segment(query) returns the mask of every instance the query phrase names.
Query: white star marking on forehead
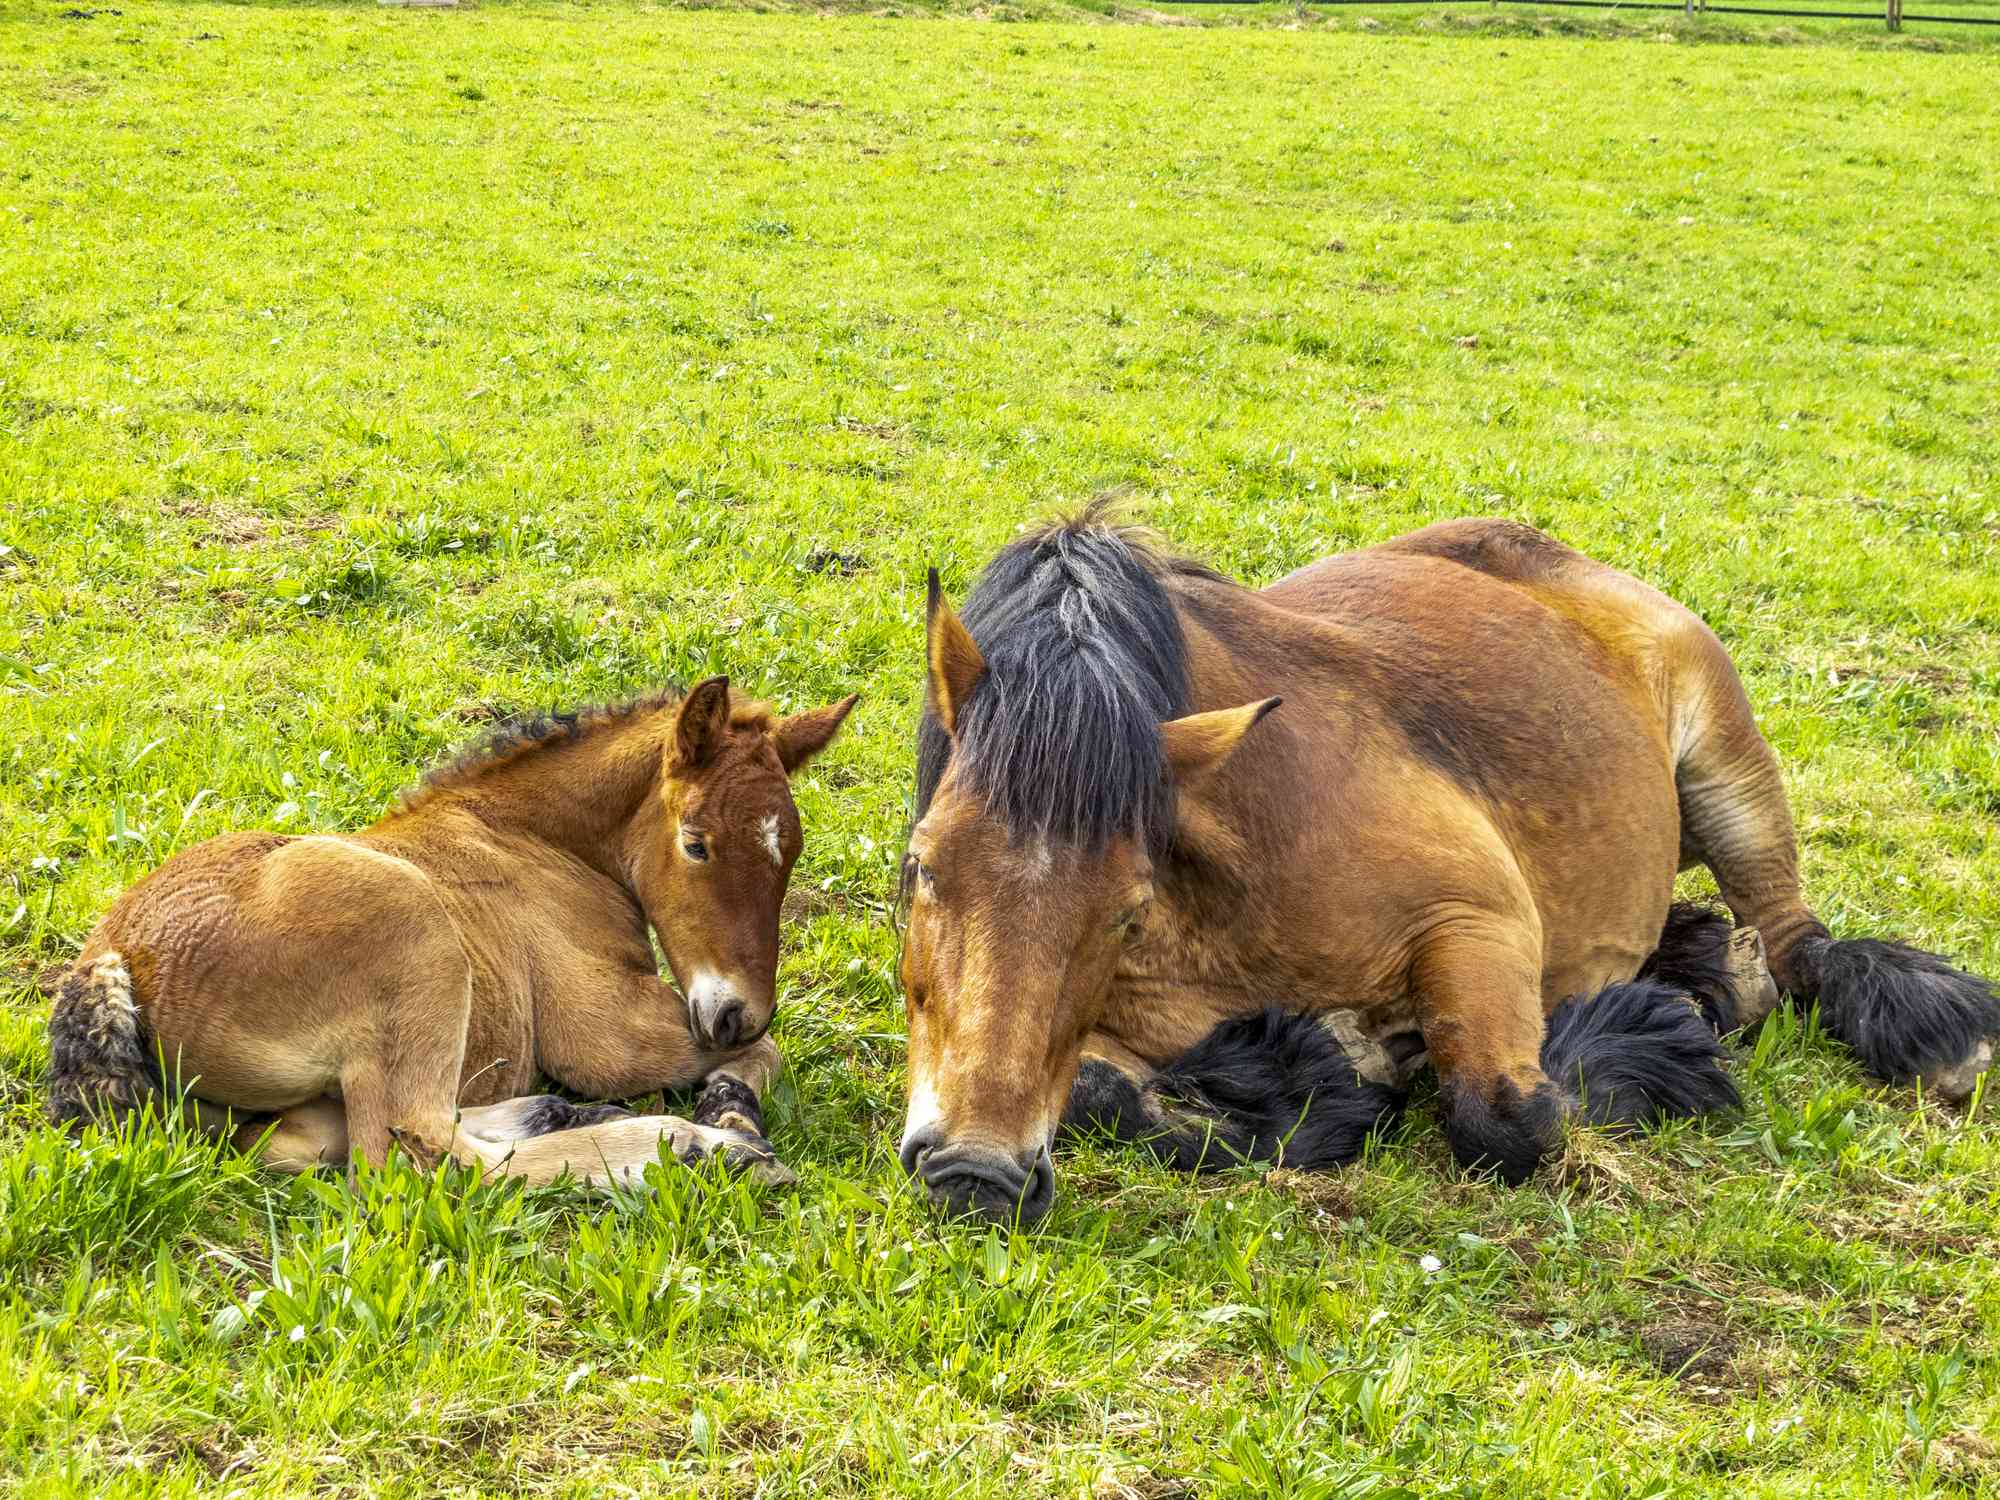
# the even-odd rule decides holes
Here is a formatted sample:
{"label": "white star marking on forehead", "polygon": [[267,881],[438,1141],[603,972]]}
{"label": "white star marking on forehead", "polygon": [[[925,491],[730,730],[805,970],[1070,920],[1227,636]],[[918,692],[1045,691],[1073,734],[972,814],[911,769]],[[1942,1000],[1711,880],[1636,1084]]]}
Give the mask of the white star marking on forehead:
{"label": "white star marking on forehead", "polygon": [[773,813],[762,819],[760,826],[765,846],[773,864],[782,867],[783,857],[779,830],[780,822],[778,815]]}

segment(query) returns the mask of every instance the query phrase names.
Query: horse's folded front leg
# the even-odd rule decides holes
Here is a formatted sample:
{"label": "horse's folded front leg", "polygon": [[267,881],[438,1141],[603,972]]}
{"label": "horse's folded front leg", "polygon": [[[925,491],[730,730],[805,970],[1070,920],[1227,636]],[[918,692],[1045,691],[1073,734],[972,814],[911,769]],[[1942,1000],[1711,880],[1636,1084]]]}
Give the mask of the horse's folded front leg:
{"label": "horse's folded front leg", "polygon": [[1493,1172],[1510,1185],[1522,1183],[1562,1142],[1563,1098],[1542,1067],[1543,1016],[1539,962],[1532,934],[1497,923],[1440,932],[1416,955],[1412,970],[1423,1040],[1438,1075],[1447,1136],[1456,1159],[1468,1169]]}

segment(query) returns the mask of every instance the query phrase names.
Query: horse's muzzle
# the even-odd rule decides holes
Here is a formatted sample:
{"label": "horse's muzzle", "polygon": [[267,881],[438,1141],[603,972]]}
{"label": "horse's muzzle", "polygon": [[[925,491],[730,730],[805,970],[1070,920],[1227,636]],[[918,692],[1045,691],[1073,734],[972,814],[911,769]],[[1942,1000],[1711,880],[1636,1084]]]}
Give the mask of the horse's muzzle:
{"label": "horse's muzzle", "polygon": [[993,1221],[1029,1224],[1040,1220],[1054,1203],[1054,1170],[1046,1145],[1018,1160],[1000,1152],[978,1147],[941,1144],[941,1133],[932,1126],[904,1140],[900,1154],[903,1169],[925,1185],[934,1204],[952,1216],[971,1215]]}

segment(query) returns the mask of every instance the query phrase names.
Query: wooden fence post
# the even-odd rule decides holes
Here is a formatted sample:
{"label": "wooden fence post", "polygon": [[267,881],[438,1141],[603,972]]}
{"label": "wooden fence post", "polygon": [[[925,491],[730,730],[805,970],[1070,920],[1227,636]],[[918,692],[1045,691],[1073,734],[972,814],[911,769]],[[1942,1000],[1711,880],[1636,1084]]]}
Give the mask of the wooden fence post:
{"label": "wooden fence post", "polygon": [[1890,32],[1900,32],[1902,24],[1902,0],[1885,0],[1885,16],[1887,28]]}

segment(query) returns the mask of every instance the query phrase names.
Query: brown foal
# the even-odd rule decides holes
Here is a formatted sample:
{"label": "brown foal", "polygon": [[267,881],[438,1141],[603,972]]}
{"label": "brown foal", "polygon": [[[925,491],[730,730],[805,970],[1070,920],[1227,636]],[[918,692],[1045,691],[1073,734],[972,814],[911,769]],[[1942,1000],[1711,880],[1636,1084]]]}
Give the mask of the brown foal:
{"label": "brown foal", "polygon": [[[265,1139],[266,1160],[285,1170],[359,1157],[378,1164],[395,1141],[422,1161],[446,1157],[541,1182],[570,1171],[598,1182],[630,1179],[666,1142],[683,1158],[715,1150],[765,1161],[757,1101],[783,1064],[765,1032],[774,1011],[780,904],[802,837],[787,779],[832,740],[855,700],[781,719],[714,677],[688,692],[508,726],[477,750],[434,772],[374,827],[346,835],[227,834],[182,852],[124,894],[89,935],[51,1016],[51,1115],[65,1121],[133,1110],[164,1085],[186,1090],[204,1118],[235,1111],[239,1143]],[[541,1076],[601,1100],[706,1081],[694,1121],[572,1106],[557,1097],[522,1098]],[[649,926],[676,982],[661,982]]]}

